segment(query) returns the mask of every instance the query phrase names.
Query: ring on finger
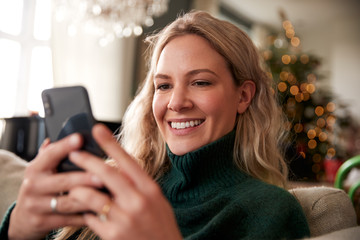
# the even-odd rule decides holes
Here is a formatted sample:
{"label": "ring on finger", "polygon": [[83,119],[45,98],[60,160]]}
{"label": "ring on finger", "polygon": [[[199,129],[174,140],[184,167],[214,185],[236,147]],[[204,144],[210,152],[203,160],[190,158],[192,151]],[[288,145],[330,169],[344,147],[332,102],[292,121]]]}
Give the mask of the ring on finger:
{"label": "ring on finger", "polygon": [[57,204],[58,200],[57,202],[57,197],[52,197],[51,201],[50,202],[50,206],[53,213],[57,213],[57,208],[56,210]]}
{"label": "ring on finger", "polygon": [[107,221],[108,215],[110,211],[112,203],[111,201],[109,202],[103,206],[101,213],[98,215],[99,219],[103,222]]}

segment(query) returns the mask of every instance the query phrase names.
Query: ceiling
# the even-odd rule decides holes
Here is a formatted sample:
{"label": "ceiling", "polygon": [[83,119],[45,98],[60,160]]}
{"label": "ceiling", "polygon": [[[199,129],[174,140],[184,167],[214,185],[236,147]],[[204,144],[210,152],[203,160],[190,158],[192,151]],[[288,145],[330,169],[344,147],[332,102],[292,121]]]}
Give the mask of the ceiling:
{"label": "ceiling", "polygon": [[287,17],[293,24],[299,30],[306,27],[315,27],[326,24],[336,23],[339,19],[343,19],[345,18],[350,20],[359,22],[359,29],[360,27],[360,1],[356,0],[220,0],[225,6],[229,6],[236,12],[246,19],[250,21],[261,23],[276,28],[281,27],[281,20],[279,14],[279,10],[282,9],[285,13]]}

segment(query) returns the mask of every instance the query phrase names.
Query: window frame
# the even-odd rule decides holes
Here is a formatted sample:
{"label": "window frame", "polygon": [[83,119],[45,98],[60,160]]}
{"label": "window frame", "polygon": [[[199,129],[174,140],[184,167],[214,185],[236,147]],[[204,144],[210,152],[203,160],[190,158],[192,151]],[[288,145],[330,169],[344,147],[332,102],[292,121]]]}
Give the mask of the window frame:
{"label": "window frame", "polygon": [[9,34],[0,30],[0,39],[5,39],[9,40],[14,41],[20,44],[20,57],[17,76],[17,88],[15,93],[16,97],[15,109],[13,111],[11,116],[5,116],[1,113],[0,118],[7,117],[22,116],[26,116],[31,115],[31,111],[35,109],[28,109],[27,101],[28,101],[31,65],[32,50],[36,47],[49,47],[51,52],[51,37],[47,40],[41,40],[35,39],[34,35],[35,21],[35,13],[37,0],[23,0],[23,5],[21,25],[21,29],[19,34],[15,35]]}

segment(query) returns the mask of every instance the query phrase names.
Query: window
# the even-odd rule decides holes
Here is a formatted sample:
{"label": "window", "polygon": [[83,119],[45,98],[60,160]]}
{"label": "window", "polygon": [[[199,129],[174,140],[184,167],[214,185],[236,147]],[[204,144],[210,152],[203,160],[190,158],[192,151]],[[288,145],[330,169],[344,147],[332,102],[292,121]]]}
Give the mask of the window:
{"label": "window", "polygon": [[53,83],[52,70],[52,61],[50,44],[51,28],[51,0],[0,0],[0,117],[26,116],[32,113],[42,113],[41,92],[43,89],[52,87]]}

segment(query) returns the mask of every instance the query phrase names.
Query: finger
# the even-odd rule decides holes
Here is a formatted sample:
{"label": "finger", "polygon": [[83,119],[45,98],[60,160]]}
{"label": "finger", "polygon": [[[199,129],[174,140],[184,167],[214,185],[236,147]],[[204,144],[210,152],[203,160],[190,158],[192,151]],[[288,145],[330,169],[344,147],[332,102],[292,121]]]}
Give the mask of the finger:
{"label": "finger", "polygon": [[[50,199],[50,210],[52,213],[63,214],[68,214],[81,213],[85,211],[89,211],[89,209],[81,202],[80,202],[68,195],[60,195],[62,196],[52,197]],[[52,202],[54,198],[56,202],[56,208],[53,209],[51,206],[51,200]],[[49,201],[49,198],[45,199]]]}
{"label": "finger", "polygon": [[69,197],[75,201],[80,203],[81,204],[88,210],[95,213],[99,214],[102,212],[104,205],[105,205],[111,202],[109,195],[105,194],[102,193],[93,188],[83,187],[79,187],[74,189],[69,193]]}
{"label": "finger", "polygon": [[[12,236],[16,239],[24,239],[24,236],[26,236],[30,239],[41,239],[52,230],[67,226],[81,227],[86,225],[86,221],[82,214],[72,214],[68,215],[41,215],[26,217],[21,225],[12,224],[8,231],[9,237]],[[27,234],[31,231],[31,235]],[[18,237],[14,236],[18,235]]]}
{"label": "finger", "polygon": [[[116,168],[110,166],[106,164],[101,160],[93,155],[83,151],[79,152],[72,152],[69,157],[75,164],[89,172],[96,174],[113,195],[121,200],[129,199],[136,199],[139,197],[139,193],[137,189],[135,184],[126,176]],[[128,203],[120,201],[120,203]]]}
{"label": "finger", "polygon": [[83,212],[89,210],[80,202],[79,202],[67,195],[61,195],[57,196],[46,196],[39,198],[33,199],[28,199],[24,204],[27,211],[38,214],[71,214]]}
{"label": "finger", "polygon": [[102,124],[96,124],[93,128],[93,135],[95,139],[98,143],[108,155],[115,160],[120,169],[123,169],[128,176],[139,187],[143,186],[144,181],[149,181],[150,179],[136,162],[119,144],[113,137],[111,131],[107,129],[107,127]]}
{"label": "finger", "polygon": [[110,219],[106,221],[102,221],[98,216],[91,214],[85,214],[84,217],[86,224],[91,230],[95,232],[103,239],[119,239],[123,238],[120,236],[125,236],[126,234],[127,233],[121,232],[124,228],[118,226],[122,226],[124,221],[116,222],[111,221]]}
{"label": "finger", "polygon": [[52,214],[42,217],[38,217],[30,218],[29,221],[34,221],[30,224],[36,227],[34,228],[38,231],[44,228],[51,229],[56,229],[67,226],[78,226],[78,227],[86,225],[86,221],[82,213],[79,214],[57,215]]}
{"label": "finger", "polygon": [[55,169],[58,165],[62,159],[64,159],[70,152],[78,149],[82,146],[83,140],[80,134],[76,133],[69,136],[54,143],[49,144],[46,148],[44,148],[40,151],[38,155],[31,163],[32,167],[30,168],[34,171],[46,171]]}
{"label": "finger", "polygon": [[92,212],[94,216],[97,216],[102,221],[108,220],[119,221],[123,221],[124,214],[119,206],[106,194],[101,193],[93,188],[86,188],[77,188],[71,191],[70,196],[78,202],[85,206],[88,211],[86,212]]}
{"label": "finger", "polygon": [[102,188],[104,185],[100,179],[95,175],[87,172],[83,172],[77,171],[79,172],[71,172],[55,174],[50,176],[46,176],[46,180],[36,179],[35,181],[25,180],[26,187],[26,191],[32,194],[36,193],[38,194],[49,195],[56,194],[64,192],[68,192],[72,188],[79,186],[88,186],[96,188]]}
{"label": "finger", "polygon": [[46,138],[41,145],[39,149],[39,151],[41,151],[47,147],[50,143],[50,139],[48,138]]}

